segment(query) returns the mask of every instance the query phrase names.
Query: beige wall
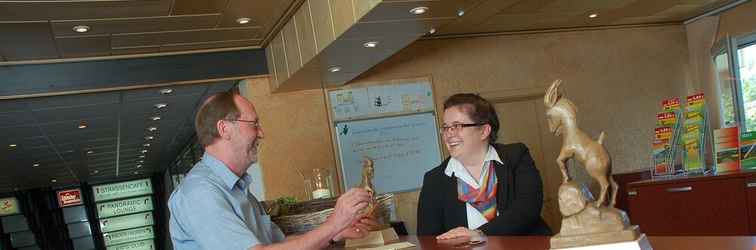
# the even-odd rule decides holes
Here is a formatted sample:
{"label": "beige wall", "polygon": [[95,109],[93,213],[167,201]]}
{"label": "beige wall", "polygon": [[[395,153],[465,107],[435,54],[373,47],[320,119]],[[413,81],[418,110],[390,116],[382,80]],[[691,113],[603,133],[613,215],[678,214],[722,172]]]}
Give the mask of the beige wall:
{"label": "beige wall", "polygon": [[[649,146],[659,101],[670,96],[680,96],[685,93],[688,61],[686,34],[682,25],[653,27],[552,33],[418,41],[367,72],[354,82],[369,82],[431,76],[438,106],[446,97],[457,92],[478,92],[488,96],[516,96],[522,93],[540,92],[556,78],[564,79],[564,93],[578,105],[580,126],[594,136],[604,130],[607,134],[606,145],[613,157],[615,172],[628,172],[647,169],[649,162]],[[262,118],[266,139],[261,156],[267,198],[275,198],[285,195],[304,196],[300,179],[292,168],[296,166],[307,169],[319,166],[334,167],[333,151],[322,90],[277,94],[270,94],[265,79],[254,79],[249,92]],[[417,191],[397,195],[399,217],[405,221],[410,232],[414,232],[416,227],[415,213],[417,204]],[[553,161],[559,148],[559,139],[548,137],[541,153],[545,163],[538,169],[555,168]],[[503,123],[518,123],[518,117],[500,117]],[[554,178],[548,178],[547,182],[555,182]]]}
{"label": "beige wall", "polygon": [[268,77],[245,80],[246,90],[243,94],[249,98],[255,106],[261,122],[265,136],[260,153],[260,162],[265,190],[265,197],[270,200],[285,196],[294,196],[300,201],[309,199],[300,172],[309,178],[314,168],[328,168],[331,172],[335,173],[334,153],[332,147],[327,115],[322,90],[310,90],[276,94],[271,94],[269,89],[270,83]]}

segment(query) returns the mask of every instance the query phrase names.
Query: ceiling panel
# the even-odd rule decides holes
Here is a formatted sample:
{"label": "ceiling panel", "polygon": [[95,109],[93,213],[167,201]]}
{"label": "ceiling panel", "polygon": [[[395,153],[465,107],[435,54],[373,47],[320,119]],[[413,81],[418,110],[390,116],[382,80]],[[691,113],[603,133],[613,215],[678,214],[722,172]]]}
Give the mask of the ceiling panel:
{"label": "ceiling panel", "polygon": [[110,55],[110,35],[97,35],[95,36],[63,37],[59,37],[55,39],[57,43],[58,49],[62,57],[69,58],[101,56],[105,56]]}
{"label": "ceiling panel", "polygon": [[42,110],[33,110],[33,114],[38,121],[53,122],[72,120],[85,120],[92,117],[100,117],[114,115],[119,109],[119,104],[100,104],[102,105],[81,106],[73,108],[46,109]]}
{"label": "ceiling panel", "polygon": [[0,21],[28,21],[49,20],[53,19],[60,20],[76,20],[87,19],[131,17],[163,16],[168,14],[172,0],[148,0],[140,1],[136,1],[38,1],[30,2],[6,1],[0,2]]}
{"label": "ceiling panel", "polygon": [[[40,22],[8,23],[0,23],[0,49],[0,53],[8,60],[24,60],[41,59],[58,58],[58,53],[52,38],[50,27],[47,21]],[[0,17],[3,17],[2,9],[4,9],[0,4]]]}
{"label": "ceiling panel", "polygon": [[[44,97],[24,99],[14,100],[17,102],[22,101],[24,105],[27,105],[29,109],[34,110],[61,109],[85,106],[95,106],[120,103],[120,93],[116,92],[105,92],[103,93],[89,94],[67,95],[48,97]],[[8,102],[12,102],[13,100],[7,101],[0,101],[0,103]]]}
{"label": "ceiling panel", "polygon": [[261,28],[230,28],[226,29],[215,29],[168,32],[142,33],[124,34],[114,35],[112,43],[113,48],[133,47],[159,45],[208,42],[230,40],[238,40],[261,39],[263,35]]}
{"label": "ceiling panel", "polygon": [[228,0],[174,0],[174,4],[173,9],[171,15],[184,15],[195,14],[212,13],[216,13],[220,12],[225,9]]}
{"label": "ceiling panel", "polygon": [[296,0],[280,0],[276,1],[262,0],[229,0],[228,6],[224,11],[219,26],[222,27],[242,27],[236,20],[242,17],[246,17],[251,19],[251,21],[248,25],[264,27],[265,30],[270,30],[287,10],[291,6],[297,2]]}
{"label": "ceiling panel", "polygon": [[125,48],[127,47],[121,48],[112,48],[111,51],[111,55],[118,55],[139,54],[147,54],[156,53],[160,52],[160,47],[159,45],[156,45],[152,46],[147,46],[137,47]]}
{"label": "ceiling panel", "polygon": [[194,50],[222,48],[245,47],[260,46],[262,41],[261,39],[251,39],[249,40],[216,41],[212,42],[189,43],[177,44],[169,44],[161,46],[160,50],[163,52]]}
{"label": "ceiling panel", "polygon": [[90,27],[90,30],[85,34],[90,35],[95,35],[125,33],[152,32],[179,30],[206,29],[215,27],[221,14],[216,13],[212,14],[189,15],[177,16],[163,16],[128,18],[96,19],[70,20],[51,21],[54,36],[78,36],[82,33],[74,32],[73,27],[79,25],[85,25]]}
{"label": "ceiling panel", "polygon": [[[359,20],[362,22],[386,21],[395,20],[405,20],[423,18],[453,17],[457,16],[459,10],[464,10],[465,6],[470,5],[470,0],[449,0],[443,1],[425,0],[423,1],[407,1],[387,2],[379,5],[366,15]],[[430,9],[425,13],[421,15],[415,15],[409,12],[412,9],[420,6],[426,7]]]}

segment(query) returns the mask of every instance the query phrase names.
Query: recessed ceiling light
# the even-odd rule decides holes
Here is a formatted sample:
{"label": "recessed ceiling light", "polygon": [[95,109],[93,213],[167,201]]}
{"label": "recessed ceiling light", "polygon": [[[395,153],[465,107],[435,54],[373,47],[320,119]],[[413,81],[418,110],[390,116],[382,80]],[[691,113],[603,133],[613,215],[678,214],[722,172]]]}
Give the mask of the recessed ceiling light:
{"label": "recessed ceiling light", "polygon": [[144,155],[140,155],[139,158],[144,158],[147,156]]}
{"label": "recessed ceiling light", "polygon": [[379,42],[380,41],[368,41],[370,42],[365,42],[363,45],[363,47],[368,48],[374,48],[378,46]]}
{"label": "recessed ceiling light", "polygon": [[146,153],[149,151],[145,149],[140,151],[142,153]]}
{"label": "recessed ceiling light", "polygon": [[153,121],[157,121],[161,119],[161,117],[159,116],[155,116],[148,118]]}
{"label": "recessed ceiling light", "polygon": [[162,89],[158,92],[160,92],[160,94],[167,95],[172,93],[173,91],[173,90],[169,88],[164,88],[166,89]]}
{"label": "recessed ceiling light", "polygon": [[89,31],[90,29],[90,27],[85,25],[77,25],[72,28],[73,31],[80,33],[85,33]]}
{"label": "recessed ceiling light", "polygon": [[148,127],[147,130],[151,132],[154,132],[155,131],[159,129],[156,127]]}
{"label": "recessed ceiling light", "polygon": [[250,22],[252,20],[249,18],[244,17],[236,19],[236,22],[239,24],[246,24]]}
{"label": "recessed ceiling light", "polygon": [[35,163],[31,166],[35,167],[39,167],[41,165],[39,163]]}
{"label": "recessed ceiling light", "polygon": [[52,183],[56,183],[57,181],[58,180],[54,178],[50,180]]}
{"label": "recessed ceiling light", "polygon": [[141,160],[137,161],[137,163],[142,164],[144,163],[144,160]]}
{"label": "recessed ceiling light", "polygon": [[137,163],[136,168],[142,168],[143,165],[142,164],[138,164]]}
{"label": "recessed ceiling light", "polygon": [[157,103],[159,104],[155,104],[154,107],[157,109],[162,109],[167,107],[168,105],[165,103]]}
{"label": "recessed ceiling light", "polygon": [[430,8],[423,6],[419,6],[421,7],[416,7],[410,10],[410,13],[416,15],[420,15],[426,13],[429,9]]}
{"label": "recessed ceiling light", "polygon": [[92,154],[95,152],[93,150],[89,150],[85,152],[88,154]]}
{"label": "recessed ceiling light", "polygon": [[14,186],[13,191],[19,191],[19,188],[15,187]]}
{"label": "recessed ceiling light", "polygon": [[598,17],[598,14],[597,13],[593,13],[588,16],[590,18],[594,18]]}
{"label": "recessed ceiling light", "polygon": [[457,15],[461,17],[462,16],[465,14],[465,11],[461,9],[460,9],[457,11]]}
{"label": "recessed ceiling light", "polygon": [[9,144],[8,146],[12,148],[15,147],[17,147],[17,144]]}
{"label": "recessed ceiling light", "polygon": [[152,145],[149,143],[144,143],[143,146],[145,147],[149,147]]}
{"label": "recessed ceiling light", "polygon": [[338,66],[332,66],[334,67],[331,67],[327,70],[332,73],[338,72],[342,70],[342,68]]}
{"label": "recessed ceiling light", "polygon": [[145,136],[144,139],[147,140],[153,140],[154,138],[154,136]]}
{"label": "recessed ceiling light", "polygon": [[92,171],[91,174],[94,175],[99,173],[99,170],[96,170],[96,169]]}
{"label": "recessed ceiling light", "polygon": [[429,31],[429,34],[433,34],[436,33],[437,30],[435,28],[431,28]]}
{"label": "recessed ceiling light", "polygon": [[134,175],[138,175],[139,173],[139,171],[134,171],[133,173]]}
{"label": "recessed ceiling light", "polygon": [[86,124],[87,123],[80,123],[78,126],[79,129],[84,129],[88,127]]}

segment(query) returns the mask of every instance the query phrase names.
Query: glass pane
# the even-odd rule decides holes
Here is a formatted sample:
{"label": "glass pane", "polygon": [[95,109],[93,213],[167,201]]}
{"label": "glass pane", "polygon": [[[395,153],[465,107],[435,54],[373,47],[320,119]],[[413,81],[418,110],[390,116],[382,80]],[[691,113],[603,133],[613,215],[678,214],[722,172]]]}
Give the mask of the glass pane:
{"label": "glass pane", "polygon": [[742,91],[742,98],[744,107],[745,119],[745,129],[748,131],[756,131],[756,44],[751,44],[738,50],[739,58],[739,69]]}
{"label": "glass pane", "polygon": [[731,127],[736,125],[734,103],[731,78],[729,68],[728,54],[724,52],[715,56],[714,60],[716,71],[716,77],[717,83],[720,87],[719,91],[721,98],[721,106],[720,108],[722,117],[725,127]]}

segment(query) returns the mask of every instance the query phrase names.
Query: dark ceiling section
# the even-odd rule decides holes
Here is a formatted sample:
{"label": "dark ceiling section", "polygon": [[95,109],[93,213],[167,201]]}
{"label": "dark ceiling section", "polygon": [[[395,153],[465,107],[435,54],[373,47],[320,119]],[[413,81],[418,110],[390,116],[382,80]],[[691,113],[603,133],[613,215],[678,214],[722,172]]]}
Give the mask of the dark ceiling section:
{"label": "dark ceiling section", "polygon": [[233,88],[238,80],[268,73],[263,52],[259,49],[111,60],[98,60],[62,63],[12,65],[0,66],[0,170],[4,173],[0,178],[0,193],[21,189],[48,186],[66,185],[84,181],[93,183],[147,175],[166,169],[194,134],[193,118],[199,103],[210,95]]}
{"label": "dark ceiling section", "polygon": [[[296,0],[147,0],[113,1],[90,0],[72,1],[15,1],[0,0],[0,61],[18,61],[89,57],[214,49],[243,48],[251,48],[260,47],[266,35],[272,31],[276,24],[291,6],[295,6]],[[88,26],[88,31],[82,33],[74,30],[75,26]],[[249,22],[240,23],[239,18],[249,18]]]}
{"label": "dark ceiling section", "polygon": [[11,96],[38,94],[54,92],[93,90],[109,88],[142,86],[148,84],[214,79],[260,75],[267,74],[268,70],[263,51],[259,49],[234,51],[140,58],[113,60],[88,61],[69,63],[17,65],[11,66],[0,66],[0,98]]}
{"label": "dark ceiling section", "polygon": [[[0,192],[10,191],[14,188],[25,188],[75,183],[81,181],[93,182],[126,176],[142,175],[166,169],[178,152],[193,136],[193,118],[196,108],[203,98],[215,93],[228,90],[235,86],[235,81],[224,81],[204,84],[171,86],[123,91],[7,100],[0,101],[0,130],[4,134],[0,139],[0,160],[3,164],[3,175],[0,179]],[[172,94],[161,94],[162,89],[172,89]],[[167,105],[160,109],[155,105]]]}

